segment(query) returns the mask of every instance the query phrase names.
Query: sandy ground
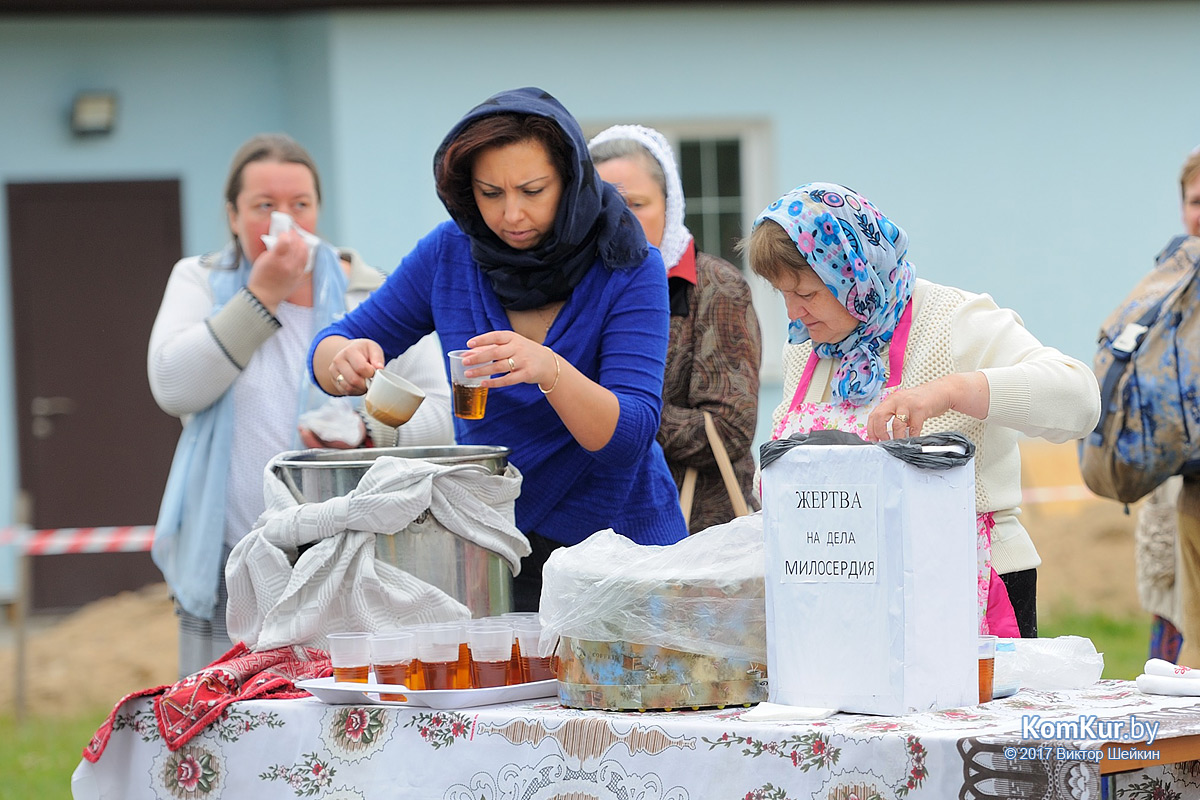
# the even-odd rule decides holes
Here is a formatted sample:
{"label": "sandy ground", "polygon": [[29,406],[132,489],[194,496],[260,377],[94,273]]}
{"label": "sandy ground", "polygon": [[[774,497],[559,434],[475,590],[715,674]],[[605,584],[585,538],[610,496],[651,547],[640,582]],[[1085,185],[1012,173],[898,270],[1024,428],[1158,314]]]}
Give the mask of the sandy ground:
{"label": "sandy ground", "polygon": [[[96,602],[47,626],[45,620],[27,634],[25,693],[28,714],[98,713],[98,719],[127,692],[174,682],[177,676],[176,623],[164,584]],[[1023,449],[1023,483],[1028,493],[1024,519],[1044,560],[1039,572],[1039,614],[1044,617],[1063,611],[1096,611],[1119,618],[1143,614],[1137,601],[1132,542],[1133,517],[1125,515],[1122,505],[1090,496],[1081,483],[1073,444],[1057,445],[1031,441]],[[16,669],[10,628],[0,650],[0,714],[13,713]]]}

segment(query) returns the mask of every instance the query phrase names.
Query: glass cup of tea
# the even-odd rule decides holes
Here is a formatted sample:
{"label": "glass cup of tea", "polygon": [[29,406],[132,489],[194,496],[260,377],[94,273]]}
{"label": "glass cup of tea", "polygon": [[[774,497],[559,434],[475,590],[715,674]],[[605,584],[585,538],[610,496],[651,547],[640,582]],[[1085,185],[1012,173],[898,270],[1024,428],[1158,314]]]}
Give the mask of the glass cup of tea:
{"label": "glass cup of tea", "polygon": [[328,649],[333,669],[334,681],[339,682],[368,683],[371,661],[370,639],[373,634],[366,632],[344,632],[328,634]]}
{"label": "glass cup of tea", "polygon": [[488,388],[482,385],[485,376],[469,377],[465,374],[468,369],[489,368],[494,361],[483,364],[464,366],[461,359],[471,350],[453,350],[448,353],[451,376],[453,403],[453,410],[456,417],[468,420],[482,419],[485,413]]}
{"label": "glass cup of tea", "polygon": [[[416,653],[415,635],[407,632],[393,632],[389,633],[378,633],[371,637],[370,642],[371,660],[376,682],[384,684],[407,686],[412,663]],[[403,701],[407,699],[403,694],[393,693],[380,693],[381,700]]]}

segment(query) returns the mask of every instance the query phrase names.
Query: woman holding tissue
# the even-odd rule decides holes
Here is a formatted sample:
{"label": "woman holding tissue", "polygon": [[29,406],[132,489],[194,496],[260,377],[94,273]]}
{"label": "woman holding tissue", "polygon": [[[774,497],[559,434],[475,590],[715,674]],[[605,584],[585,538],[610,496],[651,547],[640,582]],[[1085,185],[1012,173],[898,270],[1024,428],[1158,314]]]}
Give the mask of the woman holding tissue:
{"label": "woman holding tissue", "polygon": [[743,245],[753,269],[783,294],[791,324],[784,352],[784,397],[774,414],[773,439],[830,427],[851,432],[871,441],[958,430],[975,444],[977,531],[980,555],[979,592],[980,632],[1008,636],[1036,637],[1036,568],[1041,560],[1017,515],[1021,494],[1018,437],[1021,433],[1063,443],[1091,432],[1099,416],[1099,391],[1091,370],[1084,364],[1036,341],[1013,311],[998,307],[991,298],[919,279],[907,257],[908,235],[859,193],[834,183],[809,183],[791,191],[762,211]]}
{"label": "woman holding tissue", "polygon": [[[264,507],[263,470],[273,455],[302,446],[358,446],[368,434],[376,445],[452,443],[448,392],[436,337],[419,342],[393,367],[426,392],[426,402],[400,431],[371,422],[369,432],[353,408],[327,408],[329,400],[311,389],[305,375],[305,353],[314,333],[383,283],[383,274],[365,265],[353,250],[337,251],[314,236],[321,198],[318,170],[306,150],[285,134],[265,134],[251,138],[236,152],[225,187],[226,210],[232,241],[221,251],[181,260],[173,269],[149,340],[148,367],[150,387],[162,410],[183,419],[184,426],[162,502],[152,553],[174,596],[180,624],[180,675],[189,675],[215,661],[233,645],[226,634],[224,568],[231,547],[253,528]],[[335,424],[325,432],[330,442],[299,426],[301,415],[315,411]],[[279,232],[270,250],[265,242],[275,213],[277,230],[290,222],[293,227]]]}
{"label": "woman holding tissue", "polygon": [[515,606],[523,611],[539,608],[542,565],[554,548],[575,543],[606,527],[643,544],[671,544],[687,535],[673,481],[657,441],[669,320],[665,269],[616,189],[598,178],[578,123],[551,95],[533,87],[499,93],[470,111],[447,135],[433,159],[437,190],[452,219],[425,235],[373,297],[319,334],[311,353],[313,377],[330,394],[362,394],[366,379],[389,358],[435,329],[445,349],[468,349],[462,364],[489,389],[481,419],[455,418],[457,442],[507,446],[524,479],[515,509],[517,527],[529,537],[532,550],[515,581]]}

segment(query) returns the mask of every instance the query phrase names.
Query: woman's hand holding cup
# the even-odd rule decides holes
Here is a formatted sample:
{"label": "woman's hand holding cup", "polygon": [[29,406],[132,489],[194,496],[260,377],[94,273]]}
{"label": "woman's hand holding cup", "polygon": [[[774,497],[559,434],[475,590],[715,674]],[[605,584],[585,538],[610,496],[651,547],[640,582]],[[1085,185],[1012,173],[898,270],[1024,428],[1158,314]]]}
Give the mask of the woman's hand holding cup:
{"label": "woman's hand holding cup", "polygon": [[534,383],[545,389],[554,385],[560,369],[553,352],[547,347],[512,331],[494,331],[474,337],[466,342],[471,351],[462,361],[469,377],[475,377],[470,371],[475,367],[487,367],[492,370],[492,377],[481,371],[478,376],[487,379],[485,385],[489,387],[509,386],[521,383]]}
{"label": "woman's hand holding cup", "polygon": [[328,375],[333,387],[332,394],[361,395],[367,391],[367,380],[384,367],[385,359],[383,351],[379,344],[369,339],[353,339],[348,341],[334,356],[329,366]]}

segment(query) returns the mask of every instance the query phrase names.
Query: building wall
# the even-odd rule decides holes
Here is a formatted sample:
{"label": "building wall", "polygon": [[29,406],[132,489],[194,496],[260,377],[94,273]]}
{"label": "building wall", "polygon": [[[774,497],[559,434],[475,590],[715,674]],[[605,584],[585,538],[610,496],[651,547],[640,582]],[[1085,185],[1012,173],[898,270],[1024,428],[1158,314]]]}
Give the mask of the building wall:
{"label": "building wall", "polygon": [[[257,131],[285,129],[309,146],[322,168],[326,201],[321,230],[331,240],[357,247],[372,262],[389,270],[444,213],[432,189],[431,156],[446,130],[471,106],[500,89],[536,84],[554,93],[589,128],[625,121],[672,125],[738,122],[761,132],[747,218],[787,188],[812,179],[842,182],[864,193],[908,231],[919,275],[992,295],[1016,309],[1041,339],[1089,361],[1097,324],[1179,226],[1177,174],[1185,154],[1200,141],[1200,105],[1195,104],[1200,4],[1157,2],[793,6],[786,4],[653,7],[348,11],[282,16],[0,17],[0,182],[177,177],[183,182],[184,250],[194,253],[221,245],[226,236],[220,196],[229,158],[240,142]],[[109,88],[119,95],[119,127],[105,139],[74,140],[66,127],[67,108],[76,90]],[[776,379],[785,318],[778,298],[759,287],[768,379]],[[15,442],[10,325],[0,326],[0,438]],[[17,479],[15,451],[0,454],[0,522],[12,518]],[[0,315],[11,320],[7,246],[0,249]],[[0,239],[7,241],[5,200],[0,194]]]}

